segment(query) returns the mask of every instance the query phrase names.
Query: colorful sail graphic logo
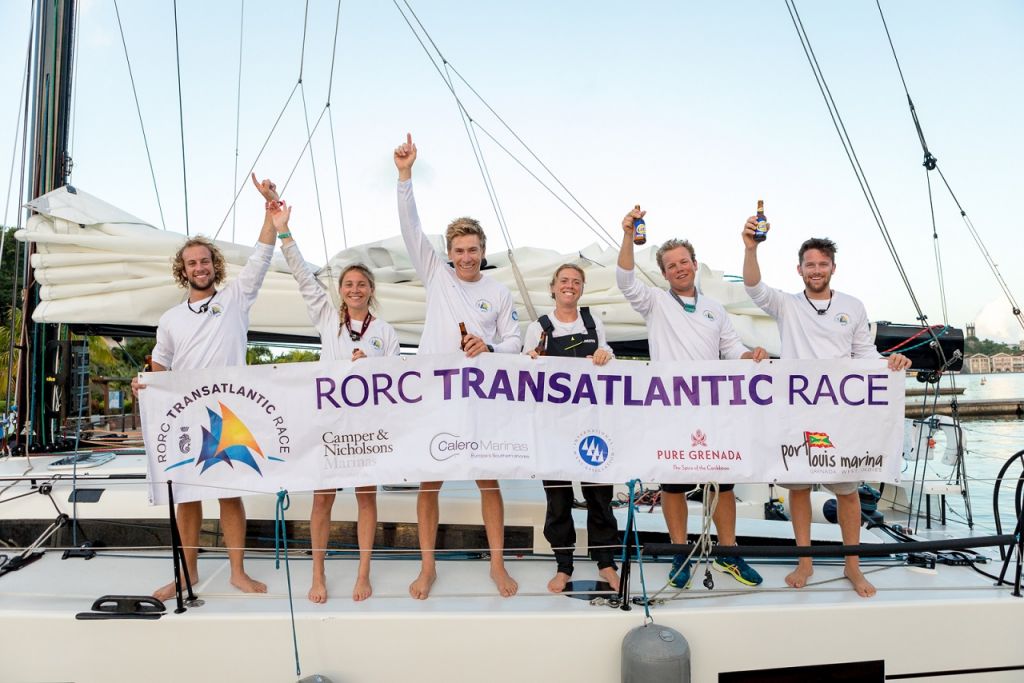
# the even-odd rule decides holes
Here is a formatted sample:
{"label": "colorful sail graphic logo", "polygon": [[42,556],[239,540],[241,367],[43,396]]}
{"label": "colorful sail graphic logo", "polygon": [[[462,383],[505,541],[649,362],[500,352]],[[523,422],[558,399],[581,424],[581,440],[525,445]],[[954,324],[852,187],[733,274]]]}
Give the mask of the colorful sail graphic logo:
{"label": "colorful sail graphic logo", "polygon": [[262,458],[266,457],[248,427],[223,403],[219,403],[221,416],[208,407],[207,410],[210,421],[210,428],[202,427],[202,448],[195,465],[201,466],[201,474],[217,463],[223,462],[234,468],[233,462],[245,463],[262,475],[260,468],[255,458],[254,453]]}

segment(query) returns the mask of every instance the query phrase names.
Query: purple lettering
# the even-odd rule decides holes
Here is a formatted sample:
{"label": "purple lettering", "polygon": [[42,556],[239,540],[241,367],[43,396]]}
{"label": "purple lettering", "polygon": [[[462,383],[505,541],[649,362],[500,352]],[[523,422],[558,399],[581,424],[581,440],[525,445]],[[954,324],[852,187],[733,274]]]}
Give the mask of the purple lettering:
{"label": "purple lettering", "polygon": [[[343,401],[350,407],[359,407],[365,404],[369,398],[370,394],[370,388],[365,378],[359,375],[348,375],[342,382],[340,387]],[[349,383],[354,381],[360,384],[363,392],[362,399],[357,402],[352,402],[348,396],[348,387]]]}
{"label": "purple lettering", "polygon": [[757,390],[757,385],[762,382],[772,383],[772,379],[771,375],[759,374],[752,377],[749,384],[749,390],[751,398],[756,405],[768,405],[772,403],[772,398],[770,394],[767,398],[760,396]]}
{"label": "purple lettering", "polygon": [[857,380],[863,383],[864,379],[863,376],[857,375],[846,375],[841,381],[839,385],[839,390],[840,396],[845,403],[849,405],[860,405],[864,404],[864,399],[857,400],[853,400],[846,394],[846,385],[851,380]]}
{"label": "purple lettering", "polygon": [[647,395],[645,399],[644,405],[650,406],[654,401],[658,401],[663,405],[668,406],[672,404],[669,401],[666,389],[660,377],[653,377],[649,385]]}
{"label": "purple lettering", "polygon": [[701,381],[707,383],[710,388],[711,405],[719,405],[719,384],[726,380],[726,376],[715,375],[701,377]]}
{"label": "purple lettering", "polygon": [[743,397],[742,386],[742,382],[746,377],[742,375],[735,375],[727,377],[733,386],[733,395],[729,402],[729,405],[746,405],[747,401]]}
{"label": "purple lettering", "polygon": [[681,394],[685,394],[690,405],[696,406],[700,405],[699,384],[699,377],[695,376],[690,377],[691,381],[688,385],[685,378],[678,376],[673,377],[673,391],[674,405],[681,405]]}
{"label": "purple lettering", "polygon": [[545,372],[541,371],[535,376],[531,373],[527,371],[520,371],[519,376],[517,396],[517,400],[521,402],[525,400],[527,392],[532,396],[534,402],[542,402],[544,398],[544,394],[543,390],[544,386]]}
{"label": "purple lettering", "polygon": [[550,375],[549,380],[549,387],[551,391],[548,396],[548,401],[555,404],[565,403],[570,399],[571,391],[567,383],[570,378],[570,374],[563,372],[557,372]]}
{"label": "purple lettering", "polygon": [[[807,377],[802,375],[790,375],[789,382],[789,405],[795,405],[795,396],[799,395],[803,400],[806,405],[811,405],[812,403],[805,393],[809,385],[809,381]],[[799,382],[800,386],[796,386]]]}
{"label": "purple lettering", "polygon": [[[327,377],[318,377],[316,380],[317,406],[318,411],[323,409],[323,399],[326,399],[336,409],[341,407],[331,395],[336,387],[334,380]],[[330,388],[324,389],[325,386]]]}
{"label": "purple lettering", "polygon": [[514,400],[509,377],[506,370],[502,369],[497,369],[495,373],[494,379],[492,383],[490,391],[486,398],[494,400],[499,394],[510,401]]}
{"label": "purple lettering", "polygon": [[643,399],[635,398],[632,393],[632,376],[628,375],[624,377],[624,405],[629,406],[639,406],[644,405]]}
{"label": "purple lettering", "polygon": [[594,388],[590,375],[581,375],[577,384],[576,389],[571,402],[575,405],[586,399],[592,405],[597,404]]}
{"label": "purple lettering", "polygon": [[452,377],[458,373],[458,369],[440,369],[433,372],[434,376],[442,377],[443,383],[443,396],[444,400],[451,400],[451,385]]}
{"label": "purple lettering", "polygon": [[888,405],[888,400],[875,400],[875,392],[883,393],[887,391],[887,387],[876,385],[875,380],[886,381],[889,375],[881,374],[868,375],[868,405]]}
{"label": "purple lettering", "polygon": [[481,385],[485,376],[483,371],[478,368],[468,367],[462,369],[462,397],[465,398],[469,396],[470,388],[474,391],[479,398],[488,398],[481,388]]}
{"label": "purple lettering", "polygon": [[821,399],[826,397],[829,398],[834,405],[838,405],[834,390],[828,375],[821,375],[814,399],[814,405],[816,405]]}
{"label": "purple lettering", "polygon": [[372,375],[373,381],[373,385],[374,405],[379,405],[381,395],[387,399],[393,404],[398,403],[389,392],[393,385],[393,380],[389,374],[376,373]]}
{"label": "purple lettering", "polygon": [[398,382],[398,392],[401,399],[407,403],[416,403],[422,401],[422,396],[407,396],[405,390],[405,381],[410,377],[421,378],[420,373],[415,371],[408,371],[400,375]]}
{"label": "purple lettering", "polygon": [[598,375],[597,380],[605,384],[605,398],[604,403],[607,405],[614,405],[615,383],[621,381],[622,377],[618,375]]}

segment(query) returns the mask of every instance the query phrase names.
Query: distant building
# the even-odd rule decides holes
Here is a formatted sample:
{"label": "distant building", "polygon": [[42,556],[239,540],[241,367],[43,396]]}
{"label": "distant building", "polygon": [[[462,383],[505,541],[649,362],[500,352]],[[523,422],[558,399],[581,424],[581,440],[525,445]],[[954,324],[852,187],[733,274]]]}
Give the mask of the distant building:
{"label": "distant building", "polygon": [[1024,355],[1017,355],[1012,357],[1012,372],[1018,373],[1019,372],[1024,372]]}
{"label": "distant building", "polygon": [[[966,328],[966,339],[976,339],[976,329],[974,323],[967,323]],[[1024,344],[1024,341],[1021,342]]]}
{"label": "distant building", "polygon": [[1024,351],[1024,339],[1021,339],[1018,344],[1018,346],[1019,350]]}
{"label": "distant building", "polygon": [[1013,372],[1013,356],[1004,352],[991,356],[992,372]]}
{"label": "distant building", "polygon": [[967,359],[966,372],[973,374],[983,374],[992,372],[992,365],[990,357],[981,353],[971,354]]}

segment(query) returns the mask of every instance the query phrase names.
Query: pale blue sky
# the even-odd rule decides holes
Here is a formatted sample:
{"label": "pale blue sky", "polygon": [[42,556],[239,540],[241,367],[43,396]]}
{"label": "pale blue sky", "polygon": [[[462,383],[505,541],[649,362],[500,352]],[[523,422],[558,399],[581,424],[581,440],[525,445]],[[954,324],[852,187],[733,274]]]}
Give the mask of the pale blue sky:
{"label": "pale blue sky", "polygon": [[[840,244],[835,287],[863,298],[872,318],[911,322],[915,316],[835,135],[783,2],[477,2],[453,0],[411,3],[448,59],[535,150],[617,240],[621,216],[638,201],[647,209],[650,241],[688,236],[707,265],[736,274],[742,261],[739,228],[761,197],[774,229],[761,254],[765,280],[774,285],[796,290],[795,249],[809,235],[828,235]],[[1024,2],[889,1],[882,5],[930,146],[1018,298],[1024,298],[1021,229],[1016,215],[1023,178],[1024,136],[1021,131]],[[391,2],[343,2],[332,99],[342,199],[350,245],[398,234],[391,149],[411,130],[421,150],[416,179],[421,212],[429,231],[440,232],[451,217],[470,213],[483,219],[493,250],[504,246],[453,100]],[[913,284],[932,322],[941,321],[921,153],[876,7],[872,1],[804,2],[797,6]],[[87,0],[81,4],[75,106],[73,183],[159,226],[160,222],[111,0]],[[240,2],[178,2],[191,231],[214,233],[232,198]],[[171,2],[119,2],[168,228],[185,232]],[[298,77],[304,3],[245,1],[239,176],[248,168]],[[992,301],[1000,302],[979,320],[980,332],[1016,341],[1023,333],[999,317],[1009,308],[944,189],[936,202],[952,324],[963,326]],[[569,251],[594,241],[592,234],[487,140],[484,147],[515,246],[534,245]],[[0,9],[7,49],[0,56],[0,162],[8,176],[30,3],[4,2]],[[312,121],[325,103],[337,3],[311,1],[303,81]],[[325,261],[309,158],[297,170],[285,197],[296,205],[293,221],[312,261]],[[306,139],[298,93],[256,171],[284,182]],[[342,248],[338,198],[327,118],[313,141],[328,251]],[[240,200],[236,241],[255,241],[262,205],[248,189]],[[478,102],[465,100],[484,128],[498,135],[500,127]],[[232,237],[229,218],[220,237]]]}

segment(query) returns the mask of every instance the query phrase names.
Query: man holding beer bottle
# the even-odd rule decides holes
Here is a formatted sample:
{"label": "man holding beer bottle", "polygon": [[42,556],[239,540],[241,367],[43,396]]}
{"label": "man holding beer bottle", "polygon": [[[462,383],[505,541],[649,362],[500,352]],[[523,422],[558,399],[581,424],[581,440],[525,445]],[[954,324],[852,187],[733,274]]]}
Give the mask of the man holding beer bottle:
{"label": "man holding beer bottle", "polygon": [[[865,307],[858,299],[831,289],[830,284],[835,268],[836,244],[827,238],[810,238],[799,248],[797,271],[804,283],[803,292],[788,294],[763,284],[756,250],[765,238],[757,239],[757,233],[765,234],[766,230],[758,230],[758,216],[747,218],[742,234],[745,251],[743,274],[747,293],[758,306],[778,322],[782,344],[781,359],[799,359],[881,358],[870,333]],[[860,481],[824,484],[837,497],[838,517],[844,545],[858,545],[861,522],[861,508],[858,490]],[[796,545],[811,546],[811,484],[784,484],[790,491],[790,505]],[[877,590],[864,576],[857,556],[846,556],[844,574],[860,597],[872,597]],[[813,572],[812,558],[799,558],[797,568],[786,577],[787,584],[794,588],[804,588]],[[912,364],[906,356],[895,353],[888,357],[889,371],[902,371]]]}
{"label": "man holding beer bottle", "polygon": [[[419,349],[419,354],[446,353],[463,350],[468,358],[487,352],[520,353],[522,344],[511,292],[505,286],[481,273],[486,247],[486,236],[478,221],[469,217],[458,218],[450,223],[446,232],[447,264],[436,252],[423,232],[418,215],[411,182],[412,168],[418,152],[409,134],[406,142],[395,148],[394,161],[399,173],[398,204],[401,231],[412,263],[426,290],[427,311]],[[409,587],[410,596],[419,599],[426,599],[436,578],[435,548],[439,516],[438,495],[442,482],[421,482],[417,504],[417,513],[422,561],[421,573]],[[491,576],[502,596],[507,597],[517,593],[518,585],[505,569],[503,559],[504,531],[504,513],[502,496],[497,480],[478,480],[483,518],[490,551]]]}
{"label": "man holding beer bottle", "polygon": [[[669,283],[668,291],[648,286],[636,279],[634,268],[634,247],[635,225],[647,213],[638,206],[622,220],[623,236],[618,259],[617,284],[633,308],[644,317],[647,326],[651,360],[683,361],[744,358],[759,361],[769,356],[761,346],[749,351],[741,342],[721,304],[705,296],[700,296],[695,283],[698,266],[693,246],[687,241],[672,239],[661,245],[655,256],[662,275]],[[661,502],[671,542],[675,544],[686,544],[688,510],[686,496],[696,485],[663,483]],[[713,517],[720,546],[735,546],[736,503],[732,484],[722,483]],[[762,583],[762,576],[739,556],[716,558],[713,568],[732,576],[741,583],[752,586]],[[685,588],[689,584],[694,563],[682,555],[675,555],[668,582],[676,588]]]}

